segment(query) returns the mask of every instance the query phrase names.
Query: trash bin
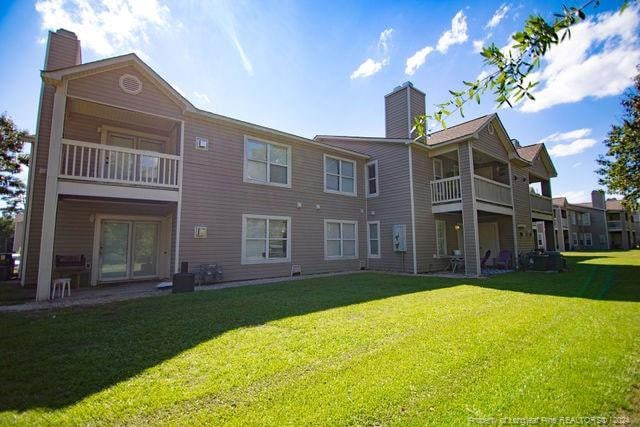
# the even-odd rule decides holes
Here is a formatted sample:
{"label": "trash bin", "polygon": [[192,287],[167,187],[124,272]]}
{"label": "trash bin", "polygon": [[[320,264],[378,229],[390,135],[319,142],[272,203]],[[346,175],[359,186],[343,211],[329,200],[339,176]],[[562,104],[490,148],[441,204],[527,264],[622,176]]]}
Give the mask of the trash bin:
{"label": "trash bin", "polygon": [[195,283],[195,275],[192,273],[177,273],[173,275],[172,292],[174,293],[193,292]]}

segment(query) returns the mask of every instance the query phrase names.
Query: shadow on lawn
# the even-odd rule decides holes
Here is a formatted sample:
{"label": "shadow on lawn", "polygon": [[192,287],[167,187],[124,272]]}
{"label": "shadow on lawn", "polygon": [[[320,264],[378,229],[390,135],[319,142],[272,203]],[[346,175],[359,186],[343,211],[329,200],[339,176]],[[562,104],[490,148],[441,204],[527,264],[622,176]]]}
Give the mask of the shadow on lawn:
{"label": "shadow on lawn", "polygon": [[41,313],[0,316],[0,411],[64,407],[130,378],[201,343],[225,332],[245,326],[258,325],[278,319],[406,294],[439,289],[465,284],[511,291],[584,298],[638,301],[638,267],[584,264],[594,257],[585,255],[570,257],[570,272],[559,274],[531,273],[515,273],[482,280],[430,278],[371,274],[361,274],[230,289],[137,300],[98,307]]}

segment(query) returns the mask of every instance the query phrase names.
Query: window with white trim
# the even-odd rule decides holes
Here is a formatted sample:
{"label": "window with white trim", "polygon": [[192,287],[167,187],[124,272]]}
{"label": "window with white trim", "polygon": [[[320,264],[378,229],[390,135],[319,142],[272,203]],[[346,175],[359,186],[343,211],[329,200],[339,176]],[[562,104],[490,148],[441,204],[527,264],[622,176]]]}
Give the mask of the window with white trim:
{"label": "window with white trim", "polygon": [[577,232],[573,232],[572,235],[573,245],[576,246],[578,245],[578,234]]}
{"label": "window with white trim", "polygon": [[378,196],[379,192],[378,164],[378,160],[374,160],[367,163],[365,167],[366,169],[366,177],[367,197],[371,197]]}
{"label": "window with white trim", "polygon": [[291,222],[290,217],[255,215],[243,215],[242,240],[242,264],[286,262],[290,261],[290,238]]}
{"label": "window with white trim", "polygon": [[590,213],[588,212],[584,212],[586,213],[582,213],[582,221],[581,219],[582,225],[590,225]]}
{"label": "window with white trim", "polygon": [[584,245],[587,246],[592,246],[592,233],[584,233]]}
{"label": "window with white trim", "polygon": [[446,221],[442,220],[435,220],[436,228],[436,245],[437,255],[442,256],[447,255],[446,234]]}
{"label": "window with white trim", "polygon": [[368,258],[380,258],[380,221],[372,221],[367,223],[368,253]]}
{"label": "window with white trim", "polygon": [[356,176],[355,178],[356,165],[355,161],[324,155],[325,192],[329,192],[334,193],[350,195],[356,195]]}
{"label": "window with white trim", "polygon": [[576,213],[572,211],[573,212],[570,212],[571,219],[571,223],[572,225],[576,225]]}
{"label": "window with white trim", "polygon": [[331,220],[325,220],[325,259],[352,259],[358,257],[357,242],[357,222],[353,221]]}
{"label": "window with white trim", "polygon": [[244,181],[254,183],[265,184],[284,187],[291,187],[291,147],[286,145],[269,142],[247,137],[245,143]]}

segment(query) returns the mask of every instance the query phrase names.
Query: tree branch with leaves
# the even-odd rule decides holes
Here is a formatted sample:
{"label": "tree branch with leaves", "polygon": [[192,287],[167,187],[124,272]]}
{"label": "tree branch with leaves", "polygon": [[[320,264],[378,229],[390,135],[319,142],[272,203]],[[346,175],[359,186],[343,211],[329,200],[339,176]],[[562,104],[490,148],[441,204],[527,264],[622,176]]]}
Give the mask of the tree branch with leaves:
{"label": "tree branch with leaves", "polygon": [[[580,6],[563,6],[562,12],[554,14],[553,20],[549,22],[540,15],[532,15],[525,21],[523,29],[512,35],[513,43],[503,50],[494,44],[481,49],[484,65],[492,70],[488,75],[473,81],[463,81],[464,87],[458,90],[450,90],[451,99],[435,105],[435,111],[415,118],[414,127],[418,139],[425,139],[429,134],[429,122],[434,121],[445,129],[447,118],[457,112],[464,118],[464,105],[474,101],[480,104],[483,96],[489,91],[493,94],[498,107],[505,105],[511,106],[525,98],[535,100],[533,90],[539,83],[531,80],[531,74],[540,67],[541,60],[554,45],[558,45],[571,37],[571,27],[586,19],[588,11],[599,6],[599,0],[590,0]],[[634,1],[624,1],[620,9],[621,14]]]}

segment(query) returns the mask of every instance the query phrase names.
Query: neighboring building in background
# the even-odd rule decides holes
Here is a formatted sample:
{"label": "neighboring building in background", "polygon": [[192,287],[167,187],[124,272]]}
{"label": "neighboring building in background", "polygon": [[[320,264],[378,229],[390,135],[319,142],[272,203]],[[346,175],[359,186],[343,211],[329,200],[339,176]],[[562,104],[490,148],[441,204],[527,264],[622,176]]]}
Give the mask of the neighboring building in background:
{"label": "neighboring building in background", "polygon": [[622,205],[622,201],[615,198],[606,199],[606,211],[608,231],[610,245],[610,249],[618,249],[627,250],[635,247],[639,244],[637,239],[639,235],[637,231],[638,225],[637,221],[638,215],[636,212],[628,212]]}
{"label": "neighboring building in background", "polygon": [[569,203],[565,197],[553,198],[554,212],[554,229],[556,237],[557,249],[561,251],[580,250],[605,250],[609,248],[604,192],[594,190],[591,194],[591,202],[579,203]]}
{"label": "neighboring building in background", "polygon": [[[197,109],[133,53],[82,64],[79,39],[70,31],[60,30],[49,35],[44,71],[37,137],[29,178],[22,284],[37,284],[37,299],[47,299],[58,256],[62,263],[71,258],[79,258],[92,284],[168,278],[184,260],[192,266],[215,264],[223,267],[225,281],[287,276],[300,269],[305,274],[359,270],[363,268],[415,273],[442,270],[456,259],[467,276],[481,275],[481,260],[490,252],[489,265],[495,257],[514,267],[517,254],[535,249],[533,222],[547,224],[542,231],[548,251],[555,248],[550,179],[557,174],[543,144],[523,147],[509,137],[497,114],[483,116],[432,134],[425,143],[414,140],[410,129],[415,116],[425,113],[425,94],[408,82],[385,96],[386,137],[317,136],[310,139]],[[542,195],[530,194],[530,183],[540,182]]]}

